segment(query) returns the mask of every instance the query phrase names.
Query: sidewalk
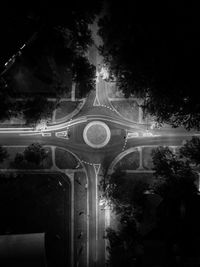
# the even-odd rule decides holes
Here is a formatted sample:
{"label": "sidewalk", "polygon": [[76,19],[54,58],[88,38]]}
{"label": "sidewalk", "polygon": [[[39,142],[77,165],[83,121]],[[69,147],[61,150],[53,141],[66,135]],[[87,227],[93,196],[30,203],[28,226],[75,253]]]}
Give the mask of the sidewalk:
{"label": "sidewalk", "polygon": [[[46,124],[48,124],[48,126],[50,126],[66,122],[73,118],[73,117],[77,115],[84,106],[87,99],[85,98],[79,100],[83,102],[80,102],[78,105],[76,109],[75,109],[67,115],[59,119],[55,119],[56,115],[56,109],[53,113],[52,118],[52,120]],[[7,120],[3,122],[0,122],[0,129],[4,129],[7,130],[16,128],[20,130],[21,129],[24,131],[34,130],[35,128],[31,126],[27,126],[23,121],[23,120],[16,119],[9,120]],[[63,102],[67,100],[65,99],[63,99]]]}

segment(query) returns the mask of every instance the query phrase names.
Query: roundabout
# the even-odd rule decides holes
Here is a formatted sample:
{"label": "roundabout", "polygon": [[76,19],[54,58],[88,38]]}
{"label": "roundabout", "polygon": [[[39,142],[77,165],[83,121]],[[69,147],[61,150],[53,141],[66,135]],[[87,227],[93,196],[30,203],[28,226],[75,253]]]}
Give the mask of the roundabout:
{"label": "roundabout", "polygon": [[101,148],[107,145],[110,139],[111,135],[110,129],[109,128],[104,122],[98,121],[93,121],[86,125],[83,132],[83,138],[86,144],[91,147],[94,148]]}

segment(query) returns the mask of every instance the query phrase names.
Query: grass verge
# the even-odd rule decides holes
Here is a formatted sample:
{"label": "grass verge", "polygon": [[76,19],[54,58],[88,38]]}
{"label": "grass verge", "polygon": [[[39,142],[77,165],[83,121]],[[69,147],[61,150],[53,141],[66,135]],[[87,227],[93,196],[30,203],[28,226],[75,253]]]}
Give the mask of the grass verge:
{"label": "grass verge", "polygon": [[135,151],[123,157],[116,165],[115,169],[126,170],[137,170],[135,169],[139,168],[139,152],[137,151]]}
{"label": "grass verge", "polygon": [[81,101],[63,101],[63,103],[62,101],[56,111],[55,119],[57,120],[62,118],[68,115],[74,111],[78,106],[78,105],[82,103]]}
{"label": "grass verge", "polygon": [[55,150],[55,161],[58,168],[63,169],[76,169],[81,168],[81,166],[76,158],[69,152],[63,149],[57,148]]}
{"label": "grass verge", "polygon": [[132,100],[125,100],[123,101],[112,101],[112,104],[115,109],[124,117],[132,121],[138,122],[139,120],[139,107],[136,101]]}
{"label": "grass verge", "polygon": [[[4,162],[0,164],[0,169],[23,169],[26,168],[22,165],[17,166],[13,167],[13,163],[16,155],[18,153],[23,153],[26,147],[9,147],[9,146],[5,148],[7,149],[9,156],[9,158],[4,161]],[[42,165],[41,166],[37,166],[31,165],[27,166],[27,168],[34,169],[50,169],[52,166],[52,155],[51,148],[49,147],[45,147],[45,149],[47,152],[47,158],[44,160]]]}

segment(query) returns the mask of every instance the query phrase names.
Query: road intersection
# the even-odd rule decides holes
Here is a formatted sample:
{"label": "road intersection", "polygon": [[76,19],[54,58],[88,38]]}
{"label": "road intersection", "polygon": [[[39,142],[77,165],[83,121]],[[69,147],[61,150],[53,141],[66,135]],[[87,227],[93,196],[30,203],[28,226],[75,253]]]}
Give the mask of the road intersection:
{"label": "road intersection", "polygon": [[[45,146],[59,147],[66,149],[74,154],[84,168],[88,180],[87,191],[88,196],[87,205],[88,210],[87,243],[87,266],[105,266],[105,247],[106,243],[104,239],[105,229],[105,221],[108,225],[108,211],[102,211],[99,205],[99,198],[100,194],[98,190],[99,180],[99,172],[103,164],[112,169],[115,164],[126,154],[131,152],[135,147],[165,145],[176,146],[180,146],[184,140],[190,139],[195,133],[187,132],[183,129],[173,129],[169,128],[153,129],[147,132],[145,123],[131,122],[124,119],[114,111],[107,108],[109,105],[109,99],[104,103],[100,94],[106,95],[106,82],[100,77],[98,86],[98,98],[102,106],[93,105],[96,96],[96,92],[92,92],[89,96],[83,108],[79,114],[69,121],[55,125],[49,125],[43,132],[28,128],[0,128],[0,145],[9,146],[13,146],[17,145],[26,146],[34,142],[38,142]],[[84,129],[86,133],[90,125],[96,124],[98,122],[103,125],[105,124],[110,134],[106,141],[102,139],[103,145],[91,146],[84,137]],[[76,260],[72,255],[71,265],[76,267]],[[93,142],[98,142],[94,135]],[[71,178],[71,187],[73,190],[73,182]],[[94,131],[93,135],[98,134]],[[70,136],[67,135],[70,131]]]}
{"label": "road intersection", "polygon": [[[151,124],[147,125],[141,118],[141,108],[139,113],[140,117],[138,121],[132,121],[120,115],[113,106],[109,98],[108,93],[111,84],[103,79],[103,75],[97,74],[96,89],[89,94],[78,113],[74,111],[74,117],[69,119],[66,115],[66,120],[60,120],[60,122],[49,123],[42,131],[32,128],[27,127],[17,128],[0,128],[0,145],[7,146],[27,146],[35,142],[39,142],[44,146],[54,147],[65,149],[74,155],[83,169],[86,175],[86,183],[85,188],[87,192],[87,209],[86,213],[87,221],[86,246],[84,250],[86,261],[81,262],[79,258],[75,255],[74,246],[74,238],[77,233],[74,233],[74,188],[75,181],[74,176],[58,168],[55,171],[65,173],[70,177],[71,189],[71,227],[72,231],[71,236],[71,266],[96,267],[104,267],[107,255],[106,249],[105,230],[109,225],[110,220],[109,215],[109,210],[102,209],[99,203],[101,193],[99,191],[99,182],[101,178],[103,169],[107,169],[111,173],[115,165],[125,156],[130,153],[143,147],[164,145],[173,146],[178,146],[182,145],[184,141],[191,138],[194,134],[199,135],[199,132],[188,132],[181,128],[173,129],[170,127],[165,127],[158,129],[151,129]],[[92,59],[93,63],[96,67],[100,64],[102,59],[98,56],[93,46]],[[142,153],[140,153],[140,167],[137,172],[147,171],[142,166]],[[93,124],[94,130],[90,131]],[[79,252],[82,253],[82,246]],[[103,126],[102,130],[100,126]]]}

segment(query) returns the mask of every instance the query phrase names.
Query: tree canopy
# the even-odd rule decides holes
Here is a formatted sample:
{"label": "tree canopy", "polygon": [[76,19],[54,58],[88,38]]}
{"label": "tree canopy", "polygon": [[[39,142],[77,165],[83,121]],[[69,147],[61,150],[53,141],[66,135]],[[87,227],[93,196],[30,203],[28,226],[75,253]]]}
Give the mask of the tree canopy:
{"label": "tree canopy", "polygon": [[27,162],[34,163],[37,165],[40,165],[42,162],[47,156],[47,154],[45,150],[42,146],[42,145],[38,143],[34,143],[30,145],[25,149],[24,153],[24,157]]}
{"label": "tree canopy", "polygon": [[56,106],[56,103],[47,100],[47,98],[39,96],[35,96],[34,98],[30,99],[26,99],[22,105],[23,107],[23,113],[24,119],[25,119],[27,124],[32,125],[34,125],[40,121],[41,121],[41,119],[51,120],[52,116],[52,113]]}
{"label": "tree canopy", "polygon": [[13,168],[18,168],[20,167],[24,169],[31,169],[39,166],[41,167],[43,163],[43,162],[47,157],[47,151],[45,151],[45,149],[41,144],[37,143],[34,143],[26,147],[23,153],[17,153],[15,157],[14,162],[11,164]]}
{"label": "tree canopy", "polygon": [[[141,179],[145,177],[140,176],[140,180],[135,180],[138,174],[133,174],[131,178],[124,172],[117,171],[106,177],[102,183],[102,189],[104,189],[104,197],[108,200],[107,202],[112,204],[111,206],[118,216],[120,224],[117,229],[108,229],[108,233],[107,237],[110,243],[109,251],[110,255],[109,262],[111,267],[117,265],[117,261],[128,266],[140,266],[138,262],[141,258],[137,253],[138,247],[143,246],[146,238],[150,238],[151,242],[156,242],[157,239],[165,244],[167,256],[166,260],[168,265],[175,264],[176,259],[173,259],[171,252],[174,246],[178,247],[179,252],[182,254],[181,259],[183,262],[185,257],[191,253],[196,254],[195,249],[190,250],[190,245],[193,249],[199,242],[196,237],[199,232],[199,226],[200,218],[198,210],[200,206],[200,202],[197,185],[198,179],[198,169],[193,168],[199,164],[199,157],[200,153],[199,146],[200,138],[194,137],[188,141],[178,150],[176,154],[168,147],[159,147],[152,152],[154,167],[153,182],[148,184]],[[123,257],[119,258],[120,252]],[[152,223],[150,228],[149,226],[150,221]],[[143,260],[145,256],[143,253]]]}
{"label": "tree canopy", "polygon": [[[181,149],[180,154],[176,155],[167,147],[160,147],[155,149],[153,153],[153,160],[156,180],[155,184],[154,191],[160,195],[164,198],[173,198],[183,200],[192,194],[197,193],[197,188],[194,181],[197,181],[198,177],[197,173],[193,170],[191,166],[191,161],[189,157],[186,161],[182,160]],[[186,151],[187,149],[187,145],[182,148]],[[194,141],[189,141],[190,143]]]}
{"label": "tree canopy", "polygon": [[196,137],[191,137],[193,138],[189,141],[186,141],[186,142],[182,148],[181,146],[180,153],[181,157],[187,158],[192,163],[190,164],[195,164],[197,167],[200,163],[200,138]]}
{"label": "tree canopy", "polygon": [[0,163],[1,163],[6,159],[10,156],[9,155],[5,147],[0,146]]}
{"label": "tree canopy", "polygon": [[103,196],[107,201],[107,202],[113,210],[119,217],[120,225],[117,229],[107,228],[107,237],[109,240],[110,246],[108,247],[109,255],[109,261],[108,259],[109,266],[120,266],[124,265],[129,266],[137,266],[140,256],[137,252],[138,248],[142,247],[141,234],[138,228],[138,225],[142,220],[145,201],[144,193],[149,187],[147,183],[137,179],[135,181],[134,177],[126,177],[126,173],[118,170],[104,179],[101,184],[104,191]]}
{"label": "tree canopy", "polygon": [[[162,201],[157,210],[157,226],[163,238],[163,240],[168,248],[168,253],[173,250],[175,245],[177,248],[176,254],[180,257],[180,262],[185,262],[184,258],[191,257],[196,257],[196,246],[199,241],[198,237],[200,233],[198,227],[200,220],[199,212],[200,202],[197,185],[198,181],[198,172],[193,169],[192,160],[191,162],[190,146],[196,147],[196,140],[192,139],[185,144],[180,150],[178,154],[176,155],[166,147],[165,148],[161,147],[155,150],[153,154],[153,160],[155,168],[155,182],[153,188],[154,191],[162,197]],[[176,261],[170,257],[167,261]],[[189,153],[186,153],[187,149]]]}
{"label": "tree canopy", "polygon": [[[17,104],[18,108],[17,113],[15,107],[16,97],[21,98],[34,97],[36,93],[41,91],[45,97],[53,97],[58,99],[64,95],[69,94],[71,90],[72,82],[76,82],[80,92],[80,97],[84,97],[94,88],[95,74],[94,68],[88,60],[86,54],[88,49],[93,43],[91,32],[89,26],[95,18],[96,14],[100,12],[101,8],[101,0],[95,1],[88,0],[83,3],[78,1],[69,4],[67,8],[61,4],[55,5],[39,2],[32,2],[28,5],[23,5],[23,11],[20,3],[15,6],[2,6],[3,13],[0,19],[0,30],[2,27],[2,32],[3,40],[2,44],[3,48],[0,53],[1,61],[5,63],[14,55],[7,66],[3,68],[4,73],[1,78],[1,95],[6,89],[6,93],[2,99],[1,97],[2,107],[1,119],[8,119],[13,116],[17,116],[21,112],[25,119],[31,114],[32,120],[37,121],[38,117],[31,105],[29,107],[30,112],[24,113],[23,105]],[[45,115],[44,109],[39,115]]]}
{"label": "tree canopy", "polygon": [[[200,117],[200,108],[198,98],[198,88],[200,83],[199,74],[199,61],[200,57],[199,48],[199,27],[192,19],[195,13],[195,7],[191,8],[181,7],[175,4],[166,3],[165,9],[160,8],[160,13],[164,18],[175,17],[180,18],[180,22],[153,23],[149,22],[140,24],[136,23],[136,18],[143,12],[143,8],[134,5],[134,12],[131,6],[131,1],[126,0],[123,4],[110,0],[108,5],[107,12],[104,17],[99,20],[99,33],[103,40],[103,44],[100,50],[111,72],[111,76],[115,77],[118,85],[123,91],[126,97],[133,95],[144,98],[144,110],[151,115],[156,117],[157,121],[163,123],[169,123],[175,127],[179,126],[183,126],[187,129],[195,128],[200,129],[199,119]],[[151,5],[147,5],[144,9],[143,15],[148,13],[156,17],[155,11]],[[188,23],[182,23],[182,18],[186,18]]]}

